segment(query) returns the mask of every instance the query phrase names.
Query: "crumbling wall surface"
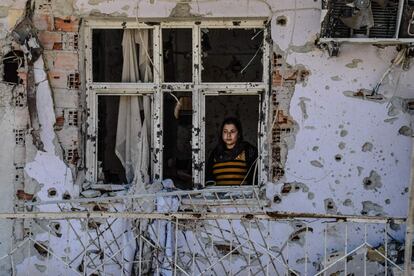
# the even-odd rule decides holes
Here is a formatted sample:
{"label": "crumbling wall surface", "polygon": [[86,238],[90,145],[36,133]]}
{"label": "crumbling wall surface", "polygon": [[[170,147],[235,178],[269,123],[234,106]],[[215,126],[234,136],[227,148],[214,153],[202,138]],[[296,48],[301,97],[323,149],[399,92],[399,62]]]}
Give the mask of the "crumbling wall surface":
{"label": "crumbling wall surface", "polygon": [[[13,212],[14,202],[14,197],[10,195],[14,195],[15,172],[15,168],[13,164],[13,157],[15,153],[14,147],[15,141],[14,124],[15,126],[14,109],[10,104],[12,101],[12,93],[14,86],[0,83],[0,127],[1,131],[0,156],[0,187],[1,191],[0,196],[0,203],[1,201],[0,210],[2,212]],[[0,238],[1,242],[0,247],[0,252],[8,252],[11,248],[13,241],[13,222],[11,221],[0,223]],[[4,265],[0,267],[0,271],[4,271],[11,272],[9,267]]]}
{"label": "crumbling wall surface", "polygon": [[[320,24],[320,1],[297,0],[251,1],[166,1],[156,0],[132,1],[78,0],[74,1],[46,0],[36,2],[34,22],[45,54],[34,64],[37,107],[42,128],[41,136],[45,151],[39,151],[32,144],[30,135],[26,135],[24,160],[17,167],[14,159],[18,135],[16,119],[24,121],[29,119],[27,112],[14,113],[11,102],[13,86],[0,84],[0,128],[2,135],[0,142],[0,209],[5,212],[13,211],[15,188],[24,189],[23,199],[30,199],[35,193],[38,200],[61,199],[66,195],[76,196],[79,191],[72,178],[78,164],[79,135],[78,123],[81,112],[79,100],[80,84],[78,35],[78,25],[82,17],[93,16],[125,18],[129,17],[185,18],[190,19],[202,17],[271,17],[271,24],[274,56],[272,83],[272,114],[269,121],[274,123],[268,142],[272,141],[272,167],[278,167],[270,177],[266,192],[274,210],[304,212],[402,216],[406,215],[412,129],[410,116],[404,108],[404,98],[413,98],[414,87],[411,83],[414,76],[413,66],[406,72],[397,67],[388,75],[378,92],[382,96],[371,100],[359,94],[373,89],[398,53],[394,46],[380,48],[370,45],[342,45],[339,57],[329,57],[327,53],[315,46]],[[25,1],[4,1],[0,7],[0,38],[4,38],[23,13]],[[69,238],[60,232],[51,239],[50,246],[60,257],[68,253],[67,245]],[[2,223],[0,252],[6,254],[12,225]],[[281,236],[278,229],[269,229],[274,239],[285,240],[295,226],[288,226]],[[77,223],[74,228],[81,233],[94,232],[98,227]],[[22,163],[26,175],[24,185],[17,181],[17,168],[22,173]],[[315,227],[317,252],[323,251],[319,242],[321,230]],[[48,240],[46,231],[37,231],[32,238]],[[79,242],[70,254],[76,255],[82,246]],[[22,269],[30,262],[28,257],[18,269]],[[39,271],[47,269],[42,261]],[[70,225],[62,224],[60,229],[67,229]],[[32,266],[36,259],[33,255]]]}
{"label": "crumbling wall surface", "polygon": [[295,1],[288,1],[293,10],[276,11],[272,20],[272,36],[274,43],[274,50],[281,60],[275,70],[279,70],[281,75],[304,68],[308,72],[305,80],[296,81],[290,105],[290,114],[297,124],[297,131],[294,142],[290,141],[285,168],[285,176],[274,184],[268,185],[268,196],[275,196],[277,210],[296,211],[301,212],[305,210],[318,213],[330,213],[405,216],[407,211],[410,164],[410,154],[412,138],[400,129],[405,129],[410,133],[410,116],[401,106],[402,98],[413,98],[414,88],[409,80],[414,76],[414,67],[405,72],[397,66],[384,81],[378,92],[378,99],[368,100],[361,97],[348,97],[360,91],[372,91],[398,53],[395,46],[381,48],[370,45],[345,44],[341,46],[339,56],[333,58],[315,46],[319,25],[320,12],[318,4],[302,4],[295,6]]}

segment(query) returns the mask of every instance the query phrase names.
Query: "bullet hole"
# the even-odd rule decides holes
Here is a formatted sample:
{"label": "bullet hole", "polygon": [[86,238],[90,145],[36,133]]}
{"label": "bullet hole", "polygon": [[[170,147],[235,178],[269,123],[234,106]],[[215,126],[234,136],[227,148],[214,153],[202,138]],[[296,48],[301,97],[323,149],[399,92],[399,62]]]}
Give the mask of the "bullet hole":
{"label": "bullet hole", "polygon": [[39,254],[43,257],[47,257],[49,255],[50,257],[50,250],[48,246],[45,242],[36,241],[34,244],[34,247]]}
{"label": "bullet hole", "polygon": [[51,228],[51,233],[55,234],[58,238],[62,237],[61,228],[61,226],[59,222],[52,222],[49,224],[50,230]]}
{"label": "bullet hole", "polygon": [[51,188],[49,189],[48,190],[48,197],[55,197],[57,194],[57,192],[55,188]]}
{"label": "bullet hole", "polygon": [[343,158],[341,154],[336,154],[335,157],[335,161],[340,162],[342,159]]}
{"label": "bullet hole", "polygon": [[375,171],[372,170],[369,176],[364,178],[363,181],[363,185],[365,189],[370,190],[377,190],[377,188],[381,188],[382,186],[381,178],[379,174]]}
{"label": "bullet hole", "polygon": [[386,199],[385,202],[388,206],[389,205],[391,201],[390,199]]}
{"label": "bullet hole", "polygon": [[343,203],[344,206],[348,207],[353,206],[353,203],[351,199],[346,199]]}
{"label": "bullet hole", "polygon": [[101,225],[102,223],[98,221],[96,221],[92,219],[91,218],[88,222],[88,229],[98,229]]}
{"label": "bullet hole", "polygon": [[312,151],[316,151],[320,148],[318,146],[314,146],[312,149]]}
{"label": "bullet hole", "polygon": [[413,134],[413,132],[411,128],[407,126],[403,126],[399,129],[398,133],[399,131],[399,134],[406,136],[412,136]]}
{"label": "bullet hole", "polygon": [[67,192],[65,192],[62,197],[63,200],[70,200],[71,199],[71,195]]}
{"label": "bullet hole", "polygon": [[292,185],[289,183],[285,183],[282,188],[281,190],[281,194],[284,195],[288,194],[292,189]]}
{"label": "bullet hole", "polygon": [[303,183],[295,181],[294,182],[286,183],[284,183],[281,189],[281,192],[282,196],[286,196],[287,194],[297,192],[301,190],[301,191],[305,193],[309,192],[309,187]]}
{"label": "bullet hole", "polygon": [[283,16],[278,16],[276,19],[276,24],[281,26],[285,26],[287,23],[287,17],[282,15]]}
{"label": "bullet hole", "polygon": [[393,221],[395,220],[391,220],[390,223],[390,229],[394,231],[399,231],[401,228],[402,227],[398,224]]}
{"label": "bullet hole", "polygon": [[108,208],[107,208],[103,206],[98,204],[99,205],[94,205],[92,209],[94,211],[102,212],[104,211],[108,211]]}
{"label": "bullet hole", "polygon": [[281,203],[282,199],[280,196],[281,195],[275,195],[273,199],[273,202],[277,204]]}
{"label": "bullet hole", "polygon": [[338,144],[338,148],[342,150],[345,148],[346,144],[347,143],[341,142]]}
{"label": "bullet hole", "polygon": [[84,273],[84,262],[83,259],[77,268],[78,271],[82,273],[83,271]]}
{"label": "bullet hole", "polygon": [[343,137],[345,137],[348,133],[348,131],[346,130],[341,130],[340,132],[340,136]]}
{"label": "bullet hole", "polygon": [[323,164],[316,160],[313,160],[310,162],[312,166],[319,168],[322,168],[323,166]]}
{"label": "bullet hole", "polygon": [[337,208],[332,198],[328,198],[324,200],[325,210],[327,213],[331,214],[335,214],[337,212]]}
{"label": "bullet hole", "polygon": [[369,142],[367,142],[363,144],[362,148],[362,152],[371,152],[373,148],[373,144]]}

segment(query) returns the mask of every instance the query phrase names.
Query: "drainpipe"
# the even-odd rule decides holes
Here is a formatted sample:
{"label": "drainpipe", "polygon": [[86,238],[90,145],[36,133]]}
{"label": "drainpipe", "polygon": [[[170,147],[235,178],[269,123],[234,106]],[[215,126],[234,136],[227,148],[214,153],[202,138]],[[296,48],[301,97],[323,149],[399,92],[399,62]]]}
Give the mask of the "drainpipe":
{"label": "drainpipe", "polygon": [[411,267],[412,261],[411,263],[412,251],[412,244],[414,232],[414,135],[412,138],[411,167],[409,194],[409,206],[406,224],[405,246],[404,261],[404,276],[410,276],[412,268]]}

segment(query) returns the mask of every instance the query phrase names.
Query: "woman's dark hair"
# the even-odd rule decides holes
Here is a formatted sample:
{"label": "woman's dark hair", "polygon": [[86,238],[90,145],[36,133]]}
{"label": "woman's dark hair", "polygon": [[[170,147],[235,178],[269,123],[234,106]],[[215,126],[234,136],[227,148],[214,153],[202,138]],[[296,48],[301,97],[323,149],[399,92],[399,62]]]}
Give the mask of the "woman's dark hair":
{"label": "woman's dark hair", "polygon": [[228,117],[224,119],[221,125],[218,135],[218,148],[221,150],[227,149],[222,137],[223,130],[225,125],[233,124],[236,128],[238,132],[238,136],[237,145],[241,143],[243,140],[243,132],[241,123],[239,119],[235,117]]}

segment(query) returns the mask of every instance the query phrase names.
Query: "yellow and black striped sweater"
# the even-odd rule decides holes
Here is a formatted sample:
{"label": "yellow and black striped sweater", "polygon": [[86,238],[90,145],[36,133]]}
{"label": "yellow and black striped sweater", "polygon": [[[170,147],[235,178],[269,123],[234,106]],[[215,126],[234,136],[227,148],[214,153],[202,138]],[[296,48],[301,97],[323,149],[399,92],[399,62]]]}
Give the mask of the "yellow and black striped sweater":
{"label": "yellow and black striped sweater", "polygon": [[212,171],[214,177],[217,185],[241,185],[243,181],[246,177],[248,169],[247,167],[246,160],[245,151],[243,151],[233,160],[217,162],[214,163]]}
{"label": "yellow and black striped sweater", "polygon": [[252,184],[253,180],[254,165],[257,157],[257,149],[248,143],[247,142],[243,142],[233,149],[221,151],[217,148],[212,152],[207,162],[206,171],[206,181],[214,181],[215,185],[224,186],[229,186],[247,185]]}

